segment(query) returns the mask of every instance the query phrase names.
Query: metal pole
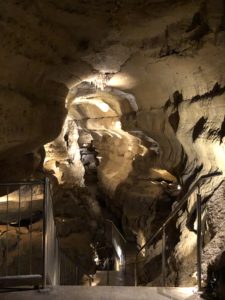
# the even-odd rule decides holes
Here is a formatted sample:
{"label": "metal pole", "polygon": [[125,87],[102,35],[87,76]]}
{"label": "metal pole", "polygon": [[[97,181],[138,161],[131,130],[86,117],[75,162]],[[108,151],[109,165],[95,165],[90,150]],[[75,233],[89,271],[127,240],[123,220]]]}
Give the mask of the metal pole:
{"label": "metal pole", "polygon": [[202,253],[202,233],[201,214],[201,199],[200,188],[198,185],[197,202],[197,279],[198,289],[200,292],[202,288],[201,283],[201,278],[202,272],[201,263],[202,257],[201,259]]}
{"label": "metal pole", "polygon": [[33,200],[32,202],[33,194],[33,189],[31,184],[30,189],[30,195],[31,199],[30,204],[30,226],[29,230],[30,244],[29,262],[29,273],[32,274],[32,242],[33,220],[32,221],[33,217]]}
{"label": "metal pole", "polygon": [[107,286],[109,286],[109,258],[107,258]]}
{"label": "metal pole", "polygon": [[20,242],[21,226],[21,186],[19,186],[19,195],[18,193],[19,201],[18,216],[18,229],[19,227],[18,233],[18,237],[17,235],[18,241],[18,251],[17,255],[18,259],[18,270],[17,272],[19,276],[20,274]]}
{"label": "metal pole", "polygon": [[79,285],[78,276],[78,266],[76,266],[76,271],[75,269],[76,273],[76,285]]}
{"label": "metal pole", "polygon": [[134,282],[135,280],[134,285],[137,286],[137,261],[138,257],[136,256],[134,267]]}
{"label": "metal pole", "polygon": [[47,220],[48,216],[47,212],[48,202],[48,194],[49,180],[46,176],[44,186],[44,191],[43,210],[43,286],[44,290],[46,288],[47,280],[47,241]]}
{"label": "metal pole", "polygon": [[162,286],[166,287],[166,237],[165,226],[163,226],[162,231]]}
{"label": "metal pole", "polygon": [[126,277],[126,270],[127,272],[126,267],[127,252],[127,245],[125,241],[124,245],[125,243],[124,256],[124,262],[123,260],[124,266],[124,274]]}
{"label": "metal pole", "polygon": [[7,206],[6,210],[7,208],[6,224],[7,228],[6,229],[6,239],[7,237],[6,244],[6,277],[8,274],[8,254],[9,244],[8,246],[9,242],[9,238],[8,234],[9,230],[9,188],[7,185]]}

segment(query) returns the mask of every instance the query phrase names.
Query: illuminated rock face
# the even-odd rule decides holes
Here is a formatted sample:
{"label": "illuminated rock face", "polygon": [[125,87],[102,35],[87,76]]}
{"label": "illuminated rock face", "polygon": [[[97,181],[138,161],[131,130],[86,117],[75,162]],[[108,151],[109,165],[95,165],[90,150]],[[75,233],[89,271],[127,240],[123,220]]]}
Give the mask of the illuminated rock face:
{"label": "illuminated rock face", "polygon": [[[185,190],[199,176],[219,169],[225,171],[225,153],[224,138],[225,134],[224,67],[225,60],[224,9],[223,1],[159,1],[75,1],[69,0],[57,1],[20,1],[10,0],[0,2],[1,20],[0,73],[0,119],[2,125],[0,131],[0,180],[4,181],[43,177],[44,145],[46,153],[45,169],[57,178],[58,195],[68,192],[75,198],[77,186],[84,186],[84,169],[81,163],[77,140],[81,131],[91,135],[100,161],[98,168],[98,185],[107,196],[112,212],[119,217],[128,236],[137,235],[138,242],[142,244],[169,213],[178,194],[168,184],[181,184]],[[193,219],[194,194],[187,207],[171,227],[168,234],[172,241],[169,245],[168,258],[170,269],[167,283],[183,285],[193,284],[195,241],[195,233],[186,223]],[[205,233],[204,276],[207,271],[208,259],[213,267],[217,268],[223,250],[217,244],[223,241],[223,235],[221,230],[223,215],[221,210],[221,218],[213,222],[211,215],[207,216],[209,224]],[[207,181],[201,188],[203,200],[210,199],[203,210],[213,212],[213,203],[218,201],[218,207],[223,205],[222,181],[224,176]],[[155,266],[160,258],[160,240],[155,246],[147,249],[146,265],[143,269],[143,281],[158,285],[160,273],[154,279],[148,273],[148,266]],[[80,226],[79,220],[71,219],[67,225],[57,222],[62,236],[74,235]],[[84,244],[88,245],[93,237],[88,237]],[[99,216],[92,220],[102,223]],[[88,219],[90,214],[85,209]],[[216,231],[210,231],[216,226]]]}

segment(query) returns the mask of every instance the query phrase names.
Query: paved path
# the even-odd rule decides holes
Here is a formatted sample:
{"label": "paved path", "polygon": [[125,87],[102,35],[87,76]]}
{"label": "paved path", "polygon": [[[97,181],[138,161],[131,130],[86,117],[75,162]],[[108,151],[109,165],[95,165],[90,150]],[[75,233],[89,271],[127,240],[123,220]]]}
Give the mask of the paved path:
{"label": "paved path", "polygon": [[174,288],[140,287],[101,287],[63,286],[56,287],[49,292],[27,291],[0,293],[0,300],[67,300],[170,300],[194,300],[201,299],[200,296],[193,294],[193,288]]}

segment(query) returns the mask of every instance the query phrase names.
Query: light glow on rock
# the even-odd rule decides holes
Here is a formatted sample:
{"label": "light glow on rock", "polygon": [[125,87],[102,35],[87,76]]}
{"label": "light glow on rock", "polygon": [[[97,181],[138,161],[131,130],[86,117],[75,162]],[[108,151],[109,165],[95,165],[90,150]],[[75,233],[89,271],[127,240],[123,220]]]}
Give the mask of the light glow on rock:
{"label": "light glow on rock", "polygon": [[117,73],[107,82],[107,86],[115,87],[125,89],[129,89],[135,87],[137,83],[137,81],[132,77],[129,74],[125,73]]}
{"label": "light glow on rock", "polygon": [[116,130],[117,129],[121,129],[122,125],[121,127],[121,122],[120,121],[116,121],[114,126]]}
{"label": "light glow on rock", "polygon": [[103,102],[99,103],[96,103],[96,105],[100,110],[104,112],[108,112],[110,108],[108,104]]}
{"label": "light glow on rock", "polygon": [[96,106],[103,112],[108,112],[110,110],[110,106],[106,103],[97,98],[90,98],[82,97],[78,97],[78,99],[77,97],[73,103],[74,105],[85,104],[87,103],[88,104]]}

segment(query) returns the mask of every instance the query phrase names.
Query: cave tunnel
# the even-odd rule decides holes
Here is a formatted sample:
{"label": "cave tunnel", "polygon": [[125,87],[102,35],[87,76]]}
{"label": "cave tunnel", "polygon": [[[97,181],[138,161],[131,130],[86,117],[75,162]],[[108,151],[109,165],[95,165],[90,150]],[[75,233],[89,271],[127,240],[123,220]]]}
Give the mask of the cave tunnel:
{"label": "cave tunnel", "polygon": [[[46,290],[50,300],[51,294],[47,287],[54,285],[58,299],[63,299],[62,293],[77,299],[144,299],[198,299],[197,289],[207,299],[225,299],[225,186],[224,182],[225,160],[225,5],[224,0],[88,0],[18,0],[9,0],[0,2],[0,68],[0,138],[0,299],[6,300],[36,297],[33,287]],[[117,286],[123,286],[122,295],[118,294]],[[13,288],[15,293],[7,293],[9,288]]]}

